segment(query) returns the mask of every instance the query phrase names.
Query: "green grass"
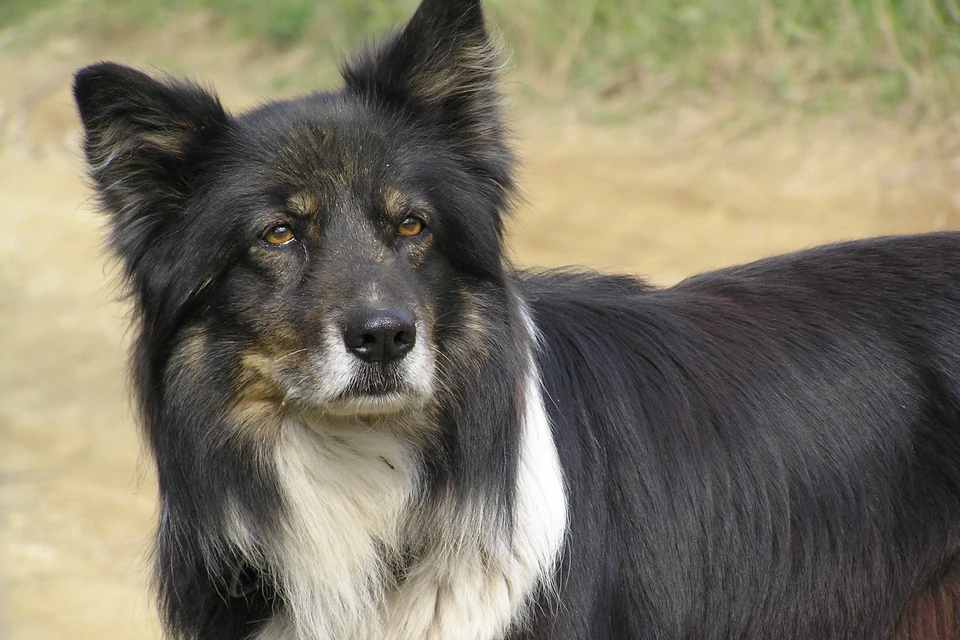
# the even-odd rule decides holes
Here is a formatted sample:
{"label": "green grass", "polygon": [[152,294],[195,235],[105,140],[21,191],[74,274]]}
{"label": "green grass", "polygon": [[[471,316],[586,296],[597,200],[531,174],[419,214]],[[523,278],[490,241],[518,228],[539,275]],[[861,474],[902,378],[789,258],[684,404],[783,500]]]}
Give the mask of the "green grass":
{"label": "green grass", "polygon": [[552,0],[549,4],[534,0],[494,1],[494,12],[518,49],[518,59],[552,74],[555,81],[606,92],[693,88],[709,93],[746,87],[787,102],[838,102],[838,94],[850,93],[875,102],[880,108],[912,101],[951,111],[960,103],[960,0]]}
{"label": "green grass", "polygon": [[[639,95],[654,99],[671,90],[695,90],[708,95],[729,91],[751,91],[776,101],[828,109],[859,99],[883,110],[910,103],[946,115],[960,106],[960,0],[487,0],[488,11],[506,36],[521,74],[557,91],[584,91],[598,96]],[[326,54],[348,49],[402,21],[416,7],[416,0],[160,0],[1,0],[0,27],[27,20],[33,12],[65,9],[82,16],[85,26],[153,26],[175,13],[201,9],[214,11],[237,36],[260,38],[279,48],[307,44]]]}
{"label": "green grass", "polygon": [[0,4],[0,29],[5,25],[15,24],[22,21],[31,14],[41,10],[46,9],[58,3],[58,0],[3,0]]}
{"label": "green grass", "polygon": [[168,2],[212,9],[226,18],[240,35],[261,37],[278,47],[290,46],[307,40],[314,43],[321,43],[324,48],[340,50],[354,46],[358,43],[398,24],[407,18],[417,5],[413,0],[381,0],[377,2],[360,2],[353,0],[167,0]]}

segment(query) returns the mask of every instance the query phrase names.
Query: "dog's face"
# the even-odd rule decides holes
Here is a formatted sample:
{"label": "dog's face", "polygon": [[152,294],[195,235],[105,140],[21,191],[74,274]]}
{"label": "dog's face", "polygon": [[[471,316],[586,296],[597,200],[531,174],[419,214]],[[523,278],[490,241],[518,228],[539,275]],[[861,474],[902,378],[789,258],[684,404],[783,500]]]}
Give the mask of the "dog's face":
{"label": "dog's face", "polygon": [[502,307],[501,217],[512,192],[512,157],[505,144],[494,82],[496,56],[488,41],[478,3],[426,0],[405,28],[346,68],[342,90],[270,104],[236,118],[227,114],[212,95],[194,85],[173,80],[159,81],[120,65],[98,64],[79,72],[75,87],[93,179],[104,209],[111,214],[111,241],[123,264],[141,316],[140,354],[151,363],[136,373],[147,405],[159,389],[206,385],[240,424],[261,425],[285,406],[332,415],[385,416],[428,405],[444,385],[443,361],[482,356],[485,340],[481,317]]}
{"label": "dog's face", "polygon": [[[208,231],[214,238],[220,221],[229,220],[233,259],[212,288],[211,327],[233,326],[246,343],[237,361],[244,373],[238,395],[270,402],[274,393],[285,401],[333,414],[383,414],[423,405],[431,399],[435,383],[437,318],[443,296],[469,266],[459,256],[460,233],[451,239],[444,215],[452,206],[431,179],[456,170],[456,158],[445,157],[442,142],[421,134],[414,125],[389,119],[371,108],[361,106],[355,96],[325,96],[301,100],[244,116],[234,122],[235,139],[227,143],[227,157],[236,158],[227,171],[218,171],[199,210],[210,220]],[[497,238],[488,236],[474,240],[489,243]]]}

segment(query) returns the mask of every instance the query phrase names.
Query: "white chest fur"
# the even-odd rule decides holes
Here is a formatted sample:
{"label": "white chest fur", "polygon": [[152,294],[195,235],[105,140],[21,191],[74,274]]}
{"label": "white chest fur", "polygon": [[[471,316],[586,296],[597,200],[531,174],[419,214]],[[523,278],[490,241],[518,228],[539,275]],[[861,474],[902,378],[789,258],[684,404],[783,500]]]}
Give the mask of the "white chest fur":
{"label": "white chest fur", "polygon": [[[336,436],[296,424],[288,425],[275,456],[288,510],[279,540],[260,545],[269,564],[279,568],[278,576],[287,609],[267,624],[258,640],[495,640],[526,617],[534,589],[552,578],[566,528],[566,505],[561,470],[536,376],[530,376],[525,390],[526,404],[520,450],[513,532],[495,530],[481,507],[455,510],[447,505],[430,514],[412,513],[420,479],[420,464],[414,451],[393,437],[363,428]],[[398,557],[411,531],[423,531],[424,524],[432,530],[422,557],[416,560],[398,586],[391,580],[390,561]]]}

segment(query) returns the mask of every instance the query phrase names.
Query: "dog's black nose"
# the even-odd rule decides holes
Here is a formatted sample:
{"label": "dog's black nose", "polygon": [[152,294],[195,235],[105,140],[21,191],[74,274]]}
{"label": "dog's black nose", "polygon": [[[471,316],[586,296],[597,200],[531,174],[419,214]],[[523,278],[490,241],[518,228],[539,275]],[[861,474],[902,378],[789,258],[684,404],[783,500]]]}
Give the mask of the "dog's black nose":
{"label": "dog's black nose", "polygon": [[348,350],[363,360],[370,362],[390,362],[400,359],[413,348],[416,338],[416,326],[412,315],[400,307],[393,307],[386,309],[364,309],[354,314],[348,319],[344,332],[344,341]]}

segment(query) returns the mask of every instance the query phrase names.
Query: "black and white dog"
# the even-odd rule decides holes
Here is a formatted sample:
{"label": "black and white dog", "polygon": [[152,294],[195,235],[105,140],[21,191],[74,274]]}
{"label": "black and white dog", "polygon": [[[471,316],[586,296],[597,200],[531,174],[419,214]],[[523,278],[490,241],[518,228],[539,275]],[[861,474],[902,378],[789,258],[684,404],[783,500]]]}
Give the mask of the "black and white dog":
{"label": "black and white dog", "polygon": [[345,67],[343,87],[229,116],[214,96],[195,85],[104,62],[79,71],[75,85],[90,170],[137,313],[132,369],[146,436],[157,465],[160,495],[155,575],[165,625],[170,638],[286,640],[907,639],[960,638],[960,234],[880,239],[830,246],[691,278],[670,289],[654,289],[633,278],[580,272],[519,273],[505,264],[501,222],[514,193],[514,163],[498,102],[497,63],[477,0],[425,0],[407,26]]}

